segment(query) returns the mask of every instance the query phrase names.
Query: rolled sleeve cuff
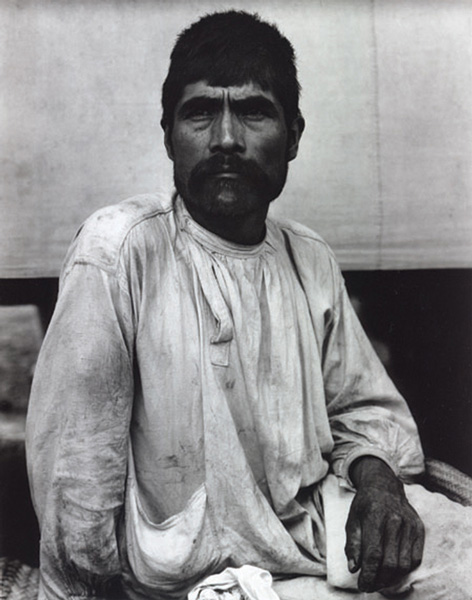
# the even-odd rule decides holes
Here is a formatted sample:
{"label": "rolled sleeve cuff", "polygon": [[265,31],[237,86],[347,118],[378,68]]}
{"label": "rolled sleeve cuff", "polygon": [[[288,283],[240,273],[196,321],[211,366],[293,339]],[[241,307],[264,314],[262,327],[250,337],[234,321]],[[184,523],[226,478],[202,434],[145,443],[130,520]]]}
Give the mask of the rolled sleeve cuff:
{"label": "rolled sleeve cuff", "polygon": [[349,475],[350,468],[354,461],[363,456],[372,456],[380,459],[388,465],[397,477],[399,474],[399,469],[397,464],[391,460],[387,453],[377,448],[369,447],[358,447],[348,452],[346,456],[341,459],[336,466],[335,471],[336,475],[341,478],[341,486],[355,491],[356,489]]}

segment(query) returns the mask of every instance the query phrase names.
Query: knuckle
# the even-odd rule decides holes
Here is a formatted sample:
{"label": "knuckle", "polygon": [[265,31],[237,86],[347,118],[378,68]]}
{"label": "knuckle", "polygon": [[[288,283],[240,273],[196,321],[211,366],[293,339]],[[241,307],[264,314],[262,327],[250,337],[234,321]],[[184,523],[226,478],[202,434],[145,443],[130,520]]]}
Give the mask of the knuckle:
{"label": "knuckle", "polygon": [[384,518],[387,511],[385,505],[379,505],[377,504],[371,508],[368,515],[376,519],[380,519]]}
{"label": "knuckle", "polygon": [[390,516],[388,520],[388,524],[391,528],[396,529],[400,528],[402,526],[403,522],[403,518],[399,515],[395,513],[391,515]]}
{"label": "knuckle", "polygon": [[398,569],[398,565],[397,562],[392,559],[386,559],[383,564],[383,569],[384,573],[390,573],[394,572]]}
{"label": "knuckle", "polygon": [[396,523],[403,523],[403,521],[407,520],[404,513],[397,511],[392,511],[389,515],[389,520]]}
{"label": "knuckle", "polygon": [[380,549],[373,547],[368,550],[365,556],[366,556],[365,561],[366,567],[372,569],[379,563],[382,557],[382,552]]}
{"label": "knuckle", "polygon": [[412,567],[412,563],[409,557],[400,557],[398,567],[401,572],[405,574],[409,572],[410,571]]}

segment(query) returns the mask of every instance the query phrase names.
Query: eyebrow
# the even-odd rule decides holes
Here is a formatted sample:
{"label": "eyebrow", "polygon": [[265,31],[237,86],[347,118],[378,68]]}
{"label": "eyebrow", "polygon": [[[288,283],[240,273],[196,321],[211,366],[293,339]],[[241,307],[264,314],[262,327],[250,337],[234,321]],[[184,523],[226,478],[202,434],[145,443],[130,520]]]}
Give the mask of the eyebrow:
{"label": "eyebrow", "polygon": [[222,99],[220,98],[203,95],[195,96],[186,101],[179,107],[178,112],[178,116],[184,116],[189,113],[196,109],[215,109],[219,107],[222,103]]}
{"label": "eyebrow", "polygon": [[236,108],[236,110],[244,111],[250,109],[258,109],[264,111],[273,116],[276,116],[278,113],[277,108],[274,102],[267,98],[263,96],[259,95],[254,95],[243,98],[233,100],[229,103]]}
{"label": "eyebrow", "polygon": [[[242,98],[230,99],[230,105],[238,112],[243,112],[251,109],[262,110],[275,117],[278,113],[275,103],[266,97],[259,95],[253,95]],[[223,101],[222,97],[216,97],[205,95],[199,95],[191,98],[183,103],[178,110],[178,116],[182,117],[196,109],[201,109],[214,110],[218,108],[222,105]]]}

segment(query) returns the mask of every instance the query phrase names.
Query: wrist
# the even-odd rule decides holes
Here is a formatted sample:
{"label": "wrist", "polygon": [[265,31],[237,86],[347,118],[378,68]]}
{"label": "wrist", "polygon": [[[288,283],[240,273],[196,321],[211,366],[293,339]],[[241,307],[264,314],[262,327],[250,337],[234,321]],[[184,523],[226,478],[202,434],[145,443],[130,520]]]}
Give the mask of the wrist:
{"label": "wrist", "polygon": [[378,489],[387,489],[391,491],[403,492],[403,486],[401,482],[390,467],[384,461],[379,458],[374,456],[364,455],[355,460],[351,466],[349,471],[349,475],[354,485],[358,490],[368,487],[374,487]]}

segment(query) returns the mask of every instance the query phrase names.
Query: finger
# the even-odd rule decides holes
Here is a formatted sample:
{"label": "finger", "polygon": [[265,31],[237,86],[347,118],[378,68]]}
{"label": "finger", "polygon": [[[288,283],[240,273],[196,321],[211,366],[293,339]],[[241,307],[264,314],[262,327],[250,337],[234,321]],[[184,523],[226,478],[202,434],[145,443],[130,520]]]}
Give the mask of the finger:
{"label": "finger", "polygon": [[400,545],[398,560],[400,571],[405,574],[409,573],[412,569],[413,555],[413,549],[416,538],[417,538],[416,531],[410,524],[404,524],[403,533]]}
{"label": "finger", "polygon": [[425,538],[425,531],[423,523],[420,520],[417,530],[417,536],[414,541],[412,549],[412,570],[417,568],[421,564],[423,555]]}
{"label": "finger", "polygon": [[382,548],[377,547],[369,549],[368,555],[363,557],[358,583],[359,590],[365,592],[372,592],[379,588],[376,585],[377,575],[382,559]]}
{"label": "finger", "polygon": [[383,562],[379,570],[378,577],[378,589],[392,585],[402,578],[405,574],[400,565],[400,555],[402,551],[407,556],[411,551],[411,540],[405,536],[405,523],[403,517],[397,514],[391,514],[385,528],[384,549],[384,553]]}
{"label": "finger", "polygon": [[383,561],[383,550],[384,546],[383,541],[385,524],[382,522],[371,520],[362,531],[362,547],[361,551],[362,557],[361,566],[361,570],[358,582],[359,590],[367,592],[375,591],[378,571]]}
{"label": "finger", "polygon": [[354,573],[360,568],[361,556],[361,529],[359,521],[357,518],[350,514],[347,521],[345,531],[346,529],[346,538],[345,553],[348,560],[348,567],[350,572]]}

